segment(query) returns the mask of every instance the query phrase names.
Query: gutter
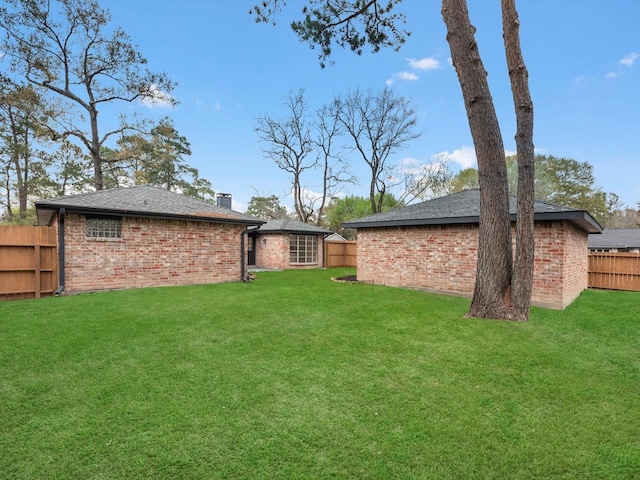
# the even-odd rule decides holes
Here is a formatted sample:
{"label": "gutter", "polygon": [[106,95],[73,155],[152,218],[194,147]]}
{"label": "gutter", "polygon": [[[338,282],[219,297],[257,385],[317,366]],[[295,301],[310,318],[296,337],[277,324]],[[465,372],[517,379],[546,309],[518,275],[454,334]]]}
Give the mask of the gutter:
{"label": "gutter", "polygon": [[60,208],[58,220],[58,253],[59,275],[58,281],[59,285],[54,294],[54,296],[59,296],[65,288],[65,237],[64,233],[65,215],[66,213],[65,208]]}
{"label": "gutter", "polygon": [[242,230],[240,237],[241,237],[241,280],[246,283],[250,282],[249,281],[248,276],[246,272],[245,265],[245,247],[247,236],[250,231],[247,227],[246,229]]}

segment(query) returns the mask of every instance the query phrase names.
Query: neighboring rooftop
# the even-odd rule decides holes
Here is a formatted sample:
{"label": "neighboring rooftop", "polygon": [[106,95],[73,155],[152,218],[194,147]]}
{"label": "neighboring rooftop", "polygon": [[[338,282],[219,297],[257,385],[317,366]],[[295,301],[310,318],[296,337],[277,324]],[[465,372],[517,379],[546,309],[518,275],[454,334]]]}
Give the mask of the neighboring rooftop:
{"label": "neighboring rooftop", "polygon": [[330,234],[334,232],[314,225],[301,222],[297,220],[287,218],[285,219],[276,219],[268,221],[258,228],[259,233],[280,233],[285,232],[290,233],[313,234]]}
{"label": "neighboring rooftop", "polygon": [[[343,228],[357,228],[397,226],[436,225],[478,223],[480,210],[480,190],[472,189],[381,213],[376,214],[344,223]],[[599,233],[603,230],[596,220],[585,210],[562,206],[536,201],[534,205],[534,217],[535,221],[556,220],[567,220],[573,222],[589,233]],[[515,221],[516,213],[516,197],[510,195],[510,212],[512,221]]]}
{"label": "neighboring rooftop", "polygon": [[591,249],[605,249],[636,248],[640,248],[640,228],[633,229],[604,229],[601,234],[595,235],[590,234],[588,238],[588,247]]}
{"label": "neighboring rooftop", "polygon": [[335,241],[346,242],[347,240],[346,238],[338,233],[333,233],[324,239],[326,240],[324,241]]}
{"label": "neighboring rooftop", "polygon": [[41,224],[48,224],[54,212],[64,207],[67,212],[75,212],[87,214],[119,215],[130,216],[172,218],[180,219],[238,223],[249,225],[261,225],[263,221],[233,210],[153,186],[144,185],[131,187],[104,190],[88,193],[52,198],[36,202],[39,220]]}

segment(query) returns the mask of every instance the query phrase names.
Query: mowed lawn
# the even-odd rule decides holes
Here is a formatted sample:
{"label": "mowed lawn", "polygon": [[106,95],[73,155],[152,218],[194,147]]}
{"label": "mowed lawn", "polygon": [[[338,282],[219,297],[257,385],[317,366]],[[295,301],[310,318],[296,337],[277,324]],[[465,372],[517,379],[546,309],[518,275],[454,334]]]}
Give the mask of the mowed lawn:
{"label": "mowed lawn", "polygon": [[0,303],[0,478],[13,479],[296,479],[344,478],[387,479],[640,479],[640,293],[587,291],[565,311],[533,309],[529,323],[514,323],[464,318],[470,300],[378,286],[331,282],[330,277],[355,272],[347,269],[261,272],[255,282],[136,290]]}

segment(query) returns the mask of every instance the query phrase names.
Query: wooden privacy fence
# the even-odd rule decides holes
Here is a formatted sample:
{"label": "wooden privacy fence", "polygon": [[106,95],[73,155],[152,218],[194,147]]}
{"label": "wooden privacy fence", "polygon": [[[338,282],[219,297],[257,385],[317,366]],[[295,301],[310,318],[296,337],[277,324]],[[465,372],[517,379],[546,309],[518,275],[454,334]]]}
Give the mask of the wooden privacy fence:
{"label": "wooden privacy fence", "polygon": [[355,268],[357,265],[357,241],[326,241],[324,244],[324,264],[326,268],[339,267],[351,267]]}
{"label": "wooden privacy fence", "polygon": [[30,298],[39,298],[43,295],[53,294],[57,287],[57,237],[55,227],[0,226],[0,300]]}
{"label": "wooden privacy fence", "polygon": [[640,253],[590,252],[589,256],[588,277],[588,286],[594,288],[640,291]]}

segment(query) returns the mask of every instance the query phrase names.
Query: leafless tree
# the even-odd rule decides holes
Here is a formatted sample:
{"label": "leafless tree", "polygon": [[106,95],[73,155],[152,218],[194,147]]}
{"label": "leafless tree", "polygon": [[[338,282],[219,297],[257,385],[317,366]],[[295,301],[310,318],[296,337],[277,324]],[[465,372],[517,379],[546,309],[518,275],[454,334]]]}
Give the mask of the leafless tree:
{"label": "leafless tree", "polygon": [[370,90],[364,93],[359,90],[351,91],[341,97],[335,97],[333,105],[338,119],[348,136],[353,143],[351,149],[358,154],[370,169],[369,194],[373,213],[381,212],[385,194],[391,186],[398,182],[394,174],[396,165],[392,161],[392,155],[420,136],[415,129],[417,120],[415,112],[410,106],[409,99],[395,96],[392,90],[387,87],[376,94]]}
{"label": "leafless tree", "polygon": [[298,220],[307,223],[313,214],[313,209],[308,206],[305,197],[305,190],[302,183],[304,172],[317,168],[318,160],[314,150],[314,141],[312,137],[312,127],[308,117],[308,107],[304,99],[304,91],[300,89],[297,93],[290,92],[285,104],[289,115],[281,119],[275,119],[268,115],[264,115],[257,118],[256,131],[263,142],[267,145],[262,151],[267,157],[274,161],[277,167],[291,175],[291,190],[294,202],[294,208]]}
{"label": "leafless tree", "polygon": [[429,161],[424,163],[419,163],[414,161],[409,163],[403,163],[399,168],[399,176],[402,180],[404,186],[403,193],[399,198],[399,202],[407,204],[417,199],[422,200],[426,200],[446,195],[452,193],[454,176],[449,166],[449,161],[447,157],[441,154],[436,156]]}

